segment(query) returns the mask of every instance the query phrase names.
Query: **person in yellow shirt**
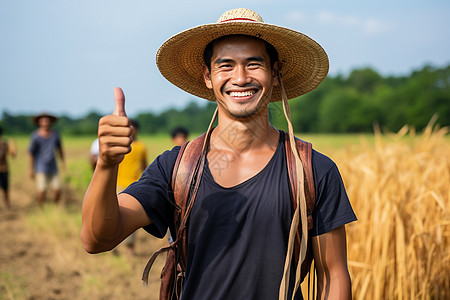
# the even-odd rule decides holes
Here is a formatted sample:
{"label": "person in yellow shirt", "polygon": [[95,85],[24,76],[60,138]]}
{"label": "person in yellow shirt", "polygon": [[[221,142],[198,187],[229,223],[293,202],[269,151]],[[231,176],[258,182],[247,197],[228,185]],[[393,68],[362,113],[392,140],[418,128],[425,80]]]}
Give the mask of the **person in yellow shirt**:
{"label": "person in yellow shirt", "polygon": [[[119,165],[117,179],[117,193],[121,192],[132,183],[138,180],[147,166],[147,159],[146,148],[144,144],[138,139],[139,123],[135,120],[130,120],[131,123],[134,129],[132,136],[133,141],[131,145],[131,151],[127,154]],[[135,255],[135,245],[136,237],[135,233],[127,238],[124,243],[129,250],[131,254]]]}

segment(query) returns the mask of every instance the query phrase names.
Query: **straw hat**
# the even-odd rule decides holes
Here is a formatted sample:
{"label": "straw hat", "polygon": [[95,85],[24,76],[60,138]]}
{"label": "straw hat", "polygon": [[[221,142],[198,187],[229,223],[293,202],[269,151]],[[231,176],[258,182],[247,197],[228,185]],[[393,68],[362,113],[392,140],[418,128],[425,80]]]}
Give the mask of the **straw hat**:
{"label": "straw hat", "polygon": [[[288,99],[294,98],[309,92],[317,87],[327,75],[329,67],[327,54],[319,44],[307,36],[297,31],[280,26],[264,23],[263,19],[255,12],[248,9],[240,8],[227,11],[220,17],[216,23],[201,25],[181,32],[171,37],[159,48],[156,58],[157,65],[162,75],[172,83],[190,94],[213,101],[215,100],[214,92],[206,87],[203,77],[203,54],[208,43],[222,36],[239,34],[252,36],[260,38],[274,46],[278,53],[282,66],[283,83]],[[281,101],[281,94],[279,86],[274,86],[272,101]]]}
{"label": "straw hat", "polygon": [[45,117],[49,118],[51,123],[57,122],[58,118],[54,116],[47,113],[40,113],[40,114],[33,117],[32,120],[34,124],[39,125],[39,119]]}

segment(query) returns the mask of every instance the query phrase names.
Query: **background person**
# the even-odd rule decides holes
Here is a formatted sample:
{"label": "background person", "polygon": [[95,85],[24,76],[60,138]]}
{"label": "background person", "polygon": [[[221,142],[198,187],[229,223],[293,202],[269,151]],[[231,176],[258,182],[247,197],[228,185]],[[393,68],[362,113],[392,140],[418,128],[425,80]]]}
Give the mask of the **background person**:
{"label": "background person", "polygon": [[180,126],[175,128],[171,131],[171,136],[172,142],[174,146],[182,146],[188,139],[189,132],[188,131],[185,127]]}
{"label": "background person", "polygon": [[97,137],[91,144],[90,150],[89,153],[89,161],[91,165],[92,170],[95,170],[96,165],[98,157],[99,151],[99,142]]}
{"label": "background person", "polygon": [[16,153],[15,144],[10,145],[7,140],[3,139],[3,129],[4,128],[0,127],[0,188],[2,189],[3,197],[6,208],[10,208],[11,206],[9,196],[9,172],[8,159],[8,155],[15,157]]}
{"label": "background person", "polygon": [[53,199],[55,203],[59,203],[61,195],[61,185],[56,158],[56,154],[58,154],[63,168],[65,167],[63,147],[59,133],[50,127],[58,120],[54,115],[43,113],[33,117],[33,123],[40,127],[31,134],[30,142],[28,150],[30,159],[30,177],[36,180],[38,205],[42,207],[45,201],[46,193],[50,185],[53,192]]}

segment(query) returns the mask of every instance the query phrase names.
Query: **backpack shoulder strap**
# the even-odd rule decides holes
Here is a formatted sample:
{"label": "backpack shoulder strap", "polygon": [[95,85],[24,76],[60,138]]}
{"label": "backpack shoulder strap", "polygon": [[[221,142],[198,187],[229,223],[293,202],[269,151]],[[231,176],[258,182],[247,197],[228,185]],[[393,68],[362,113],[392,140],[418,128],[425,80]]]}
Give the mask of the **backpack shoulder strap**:
{"label": "backpack shoulder strap", "polygon": [[176,231],[176,243],[178,243],[179,250],[177,254],[181,267],[184,271],[186,265],[187,251],[187,239],[186,224],[196,196],[204,168],[206,152],[202,152],[207,135],[205,133],[190,142],[185,143],[179,153],[174,166],[172,177],[172,189],[174,193],[174,197],[177,208],[174,212],[174,219]]}
{"label": "backpack shoulder strap", "polygon": [[[196,167],[200,159],[202,148],[206,135],[204,134],[190,142],[189,141],[182,145],[175,161],[171,182],[171,186],[174,193],[175,205],[174,216],[176,233],[175,242],[168,246],[164,247],[153,253],[143,270],[142,280],[145,286],[148,284],[148,279],[150,270],[154,262],[159,254],[170,251],[177,244],[181,245],[181,251],[178,252],[181,264],[184,268],[186,260],[186,248],[184,244],[187,242],[186,231],[184,231],[180,234],[179,229],[184,218],[186,217],[187,201],[189,194],[194,183],[194,175]],[[199,176],[201,176],[202,168],[199,171]]]}
{"label": "backpack shoulder strap", "polygon": [[[312,144],[296,138],[296,147],[299,153],[303,165],[305,177],[305,195],[308,212],[307,211],[308,219],[308,229],[312,229],[313,224],[310,221],[311,217],[315,204],[315,189],[313,173],[312,166]],[[292,194],[295,195],[297,190],[297,185],[296,166],[294,156],[290,149],[290,142],[287,134],[285,134],[285,145],[287,164],[289,178],[292,190]],[[296,209],[297,202],[292,200],[294,209]]]}
{"label": "backpack shoulder strap", "polygon": [[172,189],[174,193],[174,197],[177,210],[181,213],[181,218],[184,217],[186,210],[186,204],[188,197],[190,188],[194,179],[195,169],[200,158],[203,145],[206,135],[205,133],[191,141],[183,144],[178,154],[173,170],[171,184]]}
{"label": "backpack shoulder strap", "polygon": [[[304,187],[307,210],[308,231],[314,227],[313,223],[312,214],[315,204],[315,187],[312,166],[312,144],[296,138],[296,147],[303,165],[304,177],[305,178]],[[297,204],[293,196],[297,193],[297,181],[296,165],[294,155],[291,150],[289,138],[285,132],[285,148],[288,173],[291,189],[291,199],[294,211],[297,206]],[[295,266],[297,266],[300,252],[301,231],[301,223],[299,223],[299,229],[298,229],[294,245],[294,258]],[[312,252],[310,248],[310,238],[308,244],[307,255],[302,266],[302,279],[305,277],[309,270],[312,260]]]}

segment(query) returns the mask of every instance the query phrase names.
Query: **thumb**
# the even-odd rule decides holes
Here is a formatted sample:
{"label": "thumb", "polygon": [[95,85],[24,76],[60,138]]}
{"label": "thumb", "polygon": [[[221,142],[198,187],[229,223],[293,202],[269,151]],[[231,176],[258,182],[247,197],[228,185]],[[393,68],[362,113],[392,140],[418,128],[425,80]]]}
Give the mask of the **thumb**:
{"label": "thumb", "polygon": [[120,87],[116,87],[114,88],[115,108],[113,114],[113,115],[118,116],[126,116],[125,107],[125,97],[123,92],[121,88]]}

